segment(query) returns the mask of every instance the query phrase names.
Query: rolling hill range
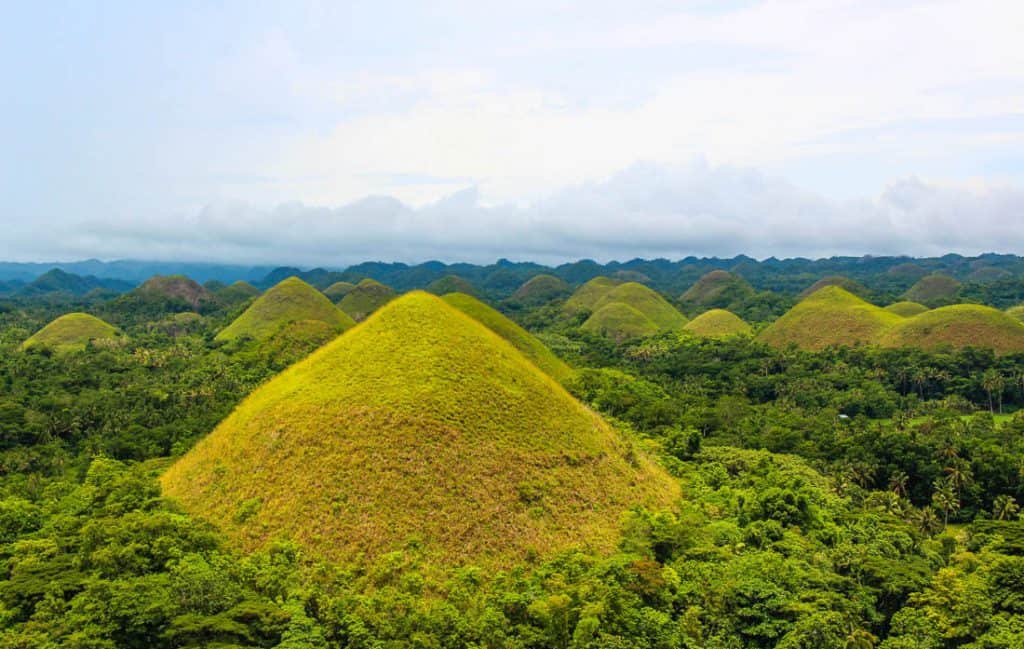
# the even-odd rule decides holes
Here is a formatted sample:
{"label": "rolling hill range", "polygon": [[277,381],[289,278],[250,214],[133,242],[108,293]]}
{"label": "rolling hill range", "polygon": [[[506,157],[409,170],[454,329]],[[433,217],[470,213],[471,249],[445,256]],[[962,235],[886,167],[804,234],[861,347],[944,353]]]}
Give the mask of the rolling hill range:
{"label": "rolling hill range", "polygon": [[686,317],[653,290],[639,283],[629,282],[611,288],[603,293],[594,305],[594,312],[582,325],[583,330],[599,333],[617,341],[622,341],[661,332],[681,330],[687,322]]}
{"label": "rolling hill range", "polygon": [[115,340],[120,334],[115,327],[96,317],[85,313],[70,313],[57,318],[24,341],[20,347],[23,351],[38,348],[46,348],[58,353],[82,350],[92,341],[103,340]]}
{"label": "rolling hill range", "polygon": [[290,537],[318,557],[355,562],[366,562],[414,542],[431,562],[504,566],[530,555],[545,556],[567,548],[585,546],[599,553],[613,549],[619,540],[619,517],[633,505],[668,506],[680,495],[675,482],[641,455],[634,454],[616,432],[491,329],[433,295],[417,291],[396,299],[362,323],[255,390],[225,421],[162,475],[163,490],[188,511],[218,522],[243,549],[260,548],[281,535]]}
{"label": "rolling hill range", "polygon": [[830,346],[836,346],[875,343],[885,331],[904,318],[871,304],[837,286],[827,286],[811,294],[766,328],[758,336],[758,340],[777,347],[786,347],[792,344],[804,349],[817,350]]}
{"label": "rolling hill range", "polygon": [[917,281],[903,296],[906,300],[920,303],[930,307],[941,305],[955,299],[961,287],[960,282],[953,278],[940,274],[933,274],[924,277]]}
{"label": "rolling hill range", "polygon": [[322,321],[337,332],[343,331],[354,325],[352,319],[340,310],[322,293],[300,279],[292,277],[284,280],[267,290],[230,324],[217,334],[216,339],[226,341],[235,340],[246,336],[258,340],[266,339],[277,333],[286,324],[298,321]]}
{"label": "rolling hill range", "polygon": [[332,284],[323,290],[323,293],[333,301],[336,302],[340,301],[343,297],[356,288],[356,285],[350,282],[344,281],[339,281]]}
{"label": "rolling hill range", "polygon": [[563,305],[563,311],[570,315],[577,315],[585,313],[591,313],[595,311],[598,303],[604,295],[623,282],[602,276],[591,279],[577,289]]}
{"label": "rolling hill range", "polygon": [[1024,351],[1024,324],[1007,314],[996,309],[979,305],[959,304],[934,309],[900,322],[880,338],[882,346],[919,348],[931,351],[947,348],[957,349],[970,346],[990,348],[1001,354]]}
{"label": "rolling hill range", "polygon": [[701,337],[710,337],[714,338],[749,334],[752,330],[750,325],[734,314],[724,309],[712,309],[701,314],[686,324],[683,330]]}
{"label": "rolling hill range", "polygon": [[396,297],[395,290],[372,279],[368,278],[362,280],[342,298],[338,305],[340,309],[351,317],[354,321],[359,322],[365,319],[376,310]]}

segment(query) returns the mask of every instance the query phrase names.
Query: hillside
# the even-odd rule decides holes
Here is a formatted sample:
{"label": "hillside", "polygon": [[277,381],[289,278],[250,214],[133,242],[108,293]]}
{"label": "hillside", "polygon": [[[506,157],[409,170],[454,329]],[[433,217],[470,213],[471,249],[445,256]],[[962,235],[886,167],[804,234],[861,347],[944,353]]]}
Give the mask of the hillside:
{"label": "hillside", "polygon": [[751,333],[751,326],[733,313],[723,309],[713,309],[699,315],[684,326],[683,330],[701,337],[724,337],[736,335],[743,335]]}
{"label": "hillside", "polygon": [[116,328],[100,319],[86,313],[70,313],[57,318],[24,341],[19,348],[23,350],[43,348],[60,353],[85,349],[90,342],[100,340],[115,340],[119,334]]}
{"label": "hillside", "polygon": [[231,305],[239,304],[260,294],[260,290],[248,282],[239,280],[216,291],[214,295],[221,304]]}
{"label": "hillside", "polygon": [[1018,320],[1019,321],[1024,322],[1024,305],[1019,305],[1010,308],[1006,310],[1006,314]]}
{"label": "hillside", "polygon": [[172,300],[179,300],[194,308],[198,308],[201,304],[212,299],[211,293],[196,281],[183,275],[175,275],[165,276],[157,275],[147,280],[134,291],[137,293],[149,296],[156,296]]}
{"label": "hillside", "polygon": [[884,310],[904,317],[911,317],[927,311],[928,307],[916,302],[906,301],[900,301],[884,307]]}
{"label": "hillside", "polygon": [[660,331],[680,330],[687,322],[687,318],[655,291],[639,283],[629,282],[615,287],[605,293],[595,304],[595,310],[599,310],[604,306],[614,303],[621,303],[629,306],[637,310],[656,325]]}
{"label": "hillside", "polygon": [[397,299],[356,327],[258,388],[230,416],[162,476],[163,491],[190,512],[215,521],[243,549],[256,549],[285,534],[317,557],[363,563],[415,541],[430,562],[506,566],[530,555],[546,556],[576,546],[606,553],[618,544],[620,517],[634,505],[669,506],[678,496],[678,487],[666,474],[629,448],[613,430],[493,331],[435,296],[418,291]]}
{"label": "hillside", "polygon": [[736,274],[722,270],[714,270],[700,277],[680,298],[682,302],[700,307],[714,307],[723,308],[734,302],[748,297],[754,294],[754,290],[746,280]]}
{"label": "hillside", "polygon": [[940,274],[934,274],[923,277],[902,295],[906,300],[920,303],[930,307],[938,306],[955,299],[961,287],[961,283],[951,277]]}
{"label": "hillside", "polygon": [[503,338],[541,369],[557,380],[564,381],[573,375],[572,369],[527,331],[501,313],[471,296],[459,293],[451,293],[443,297],[444,301],[470,316]]}
{"label": "hillside", "polygon": [[595,311],[597,304],[604,295],[623,282],[602,276],[591,279],[577,289],[563,305],[563,311],[571,316]]}
{"label": "hillside", "polygon": [[1013,317],[993,308],[977,305],[960,304],[938,308],[904,320],[881,338],[882,346],[919,348],[931,351],[946,348],[958,349],[970,346],[990,348],[1001,354],[1024,351],[1024,325]]}
{"label": "hillside", "polygon": [[818,350],[830,346],[852,346],[858,344],[872,344],[890,327],[902,320],[901,316],[886,311],[865,301],[838,286],[828,286],[817,291],[800,302],[759,334],[758,340],[776,347],[786,347],[792,344],[805,349]]}
{"label": "hillside", "polygon": [[548,303],[554,300],[568,297],[572,293],[572,289],[564,280],[549,274],[541,274],[531,278],[520,286],[510,298],[513,302],[527,306],[534,306]]}
{"label": "hillside", "polygon": [[870,294],[869,289],[859,282],[843,276],[826,276],[816,281],[806,289],[800,293],[799,298],[805,298],[822,288],[830,286],[835,286],[841,288],[854,295],[866,299]]}
{"label": "hillside", "polygon": [[581,326],[582,330],[603,335],[618,342],[654,335],[659,332],[658,325],[635,308],[620,302],[613,302],[600,308],[591,315]]}
{"label": "hillside", "polygon": [[459,293],[471,296],[477,296],[477,292],[471,283],[462,277],[455,275],[447,275],[430,283],[427,288],[427,291],[435,294],[441,296],[451,293]]}
{"label": "hillside", "polygon": [[354,325],[353,321],[330,302],[328,298],[311,286],[300,279],[292,277],[284,280],[269,289],[258,298],[237,318],[217,335],[215,339],[226,341],[238,339],[245,336],[260,340],[270,337],[288,323],[306,320],[317,320],[326,323],[337,332],[344,331]]}
{"label": "hillside", "polygon": [[339,308],[351,317],[354,321],[359,322],[365,319],[376,310],[396,297],[397,293],[390,287],[369,278],[365,278],[355,288],[347,293],[338,304]]}
{"label": "hillside", "polygon": [[334,302],[337,302],[350,292],[356,288],[356,285],[350,282],[344,281],[339,281],[332,284],[323,290],[323,293]]}

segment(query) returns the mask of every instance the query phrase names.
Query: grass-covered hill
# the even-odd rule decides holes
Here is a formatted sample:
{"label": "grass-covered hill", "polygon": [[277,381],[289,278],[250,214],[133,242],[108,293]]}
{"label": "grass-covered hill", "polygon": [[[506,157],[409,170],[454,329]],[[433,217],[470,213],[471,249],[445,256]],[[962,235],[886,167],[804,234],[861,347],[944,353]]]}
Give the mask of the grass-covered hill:
{"label": "grass-covered hill", "polygon": [[269,289],[253,302],[238,318],[217,334],[216,339],[227,341],[248,337],[258,340],[264,340],[277,333],[282,327],[291,322],[313,320],[323,321],[337,332],[343,331],[354,325],[352,319],[340,310],[325,296],[319,291],[298,278],[292,277],[282,281]]}
{"label": "grass-covered hill", "polygon": [[188,511],[217,522],[242,548],[255,549],[286,535],[315,556],[355,562],[371,561],[387,552],[415,543],[432,562],[497,566],[582,545],[596,552],[611,551],[619,542],[621,516],[634,505],[669,506],[679,495],[677,484],[505,340],[473,318],[432,295],[416,291],[391,302],[368,319],[257,389],[225,421],[162,475],[163,490]]}
{"label": "grass-covered hill", "polygon": [[563,305],[563,311],[571,316],[595,311],[598,303],[604,295],[623,282],[608,277],[600,276],[588,281],[577,289]]}
{"label": "grass-covered hill", "polygon": [[635,308],[620,302],[613,302],[598,309],[582,324],[581,329],[590,332],[600,334],[618,342],[650,336],[659,332],[658,326],[646,316]]}
{"label": "grass-covered hill", "polygon": [[172,300],[179,300],[188,304],[193,308],[198,308],[202,304],[211,300],[213,296],[207,289],[194,280],[183,275],[175,275],[165,276],[157,275],[147,280],[134,291],[140,294],[160,297]]}
{"label": "grass-covered hill", "polygon": [[837,286],[852,294],[862,298],[867,298],[870,294],[870,290],[861,283],[846,277],[834,275],[824,277],[816,281],[806,289],[800,293],[799,297],[804,298],[827,286]]}
{"label": "grass-covered hill", "polygon": [[817,350],[832,346],[852,346],[856,344],[874,344],[887,329],[904,318],[867,302],[838,286],[827,286],[808,296],[760,333],[758,339],[772,346],[786,347],[792,344],[804,349]]}
{"label": "grass-covered hill", "polygon": [[343,297],[356,288],[356,284],[345,281],[339,281],[332,284],[323,290],[323,293],[334,302],[340,301]]}
{"label": "grass-covered hill", "polygon": [[113,340],[119,336],[118,330],[113,326],[94,316],[83,313],[70,313],[57,318],[24,341],[21,346],[22,350],[43,348],[59,353],[82,350],[92,341]]}
{"label": "grass-covered hill", "polygon": [[1024,305],[1018,305],[1010,308],[1005,311],[1010,316],[1024,323]]}
{"label": "grass-covered hill", "polygon": [[534,306],[548,303],[554,300],[568,297],[572,292],[572,288],[562,279],[549,274],[539,274],[524,282],[513,294],[511,300],[516,303],[527,306]]}
{"label": "grass-covered hill", "polygon": [[498,311],[471,296],[460,293],[451,293],[443,297],[444,301],[470,316],[503,338],[545,372],[561,382],[571,377],[573,373],[571,368],[560,359],[530,333]]}
{"label": "grass-covered hill", "polygon": [[884,310],[905,317],[910,317],[915,316],[928,310],[928,307],[916,302],[906,301],[900,301],[884,307]]}
{"label": "grass-covered hill", "polygon": [[685,325],[683,330],[698,336],[716,338],[737,335],[751,334],[751,326],[733,313],[723,309],[712,309],[699,315]]}
{"label": "grass-covered hill", "polygon": [[1007,314],[994,308],[979,305],[959,304],[934,309],[906,319],[899,323],[881,338],[881,345],[893,347],[913,347],[932,351],[945,348],[959,349],[969,346],[991,348],[998,353],[1006,353],[1024,351],[1024,324]]}
{"label": "grass-covered hill", "polygon": [[706,308],[712,307],[723,308],[736,301],[747,298],[754,294],[754,289],[747,281],[738,275],[724,270],[714,270],[700,277],[680,298],[683,303]]}
{"label": "grass-covered hill", "polygon": [[953,278],[942,274],[932,274],[919,279],[903,296],[906,300],[920,303],[930,307],[945,305],[956,299],[961,286],[960,282]]}
{"label": "grass-covered hill", "polygon": [[393,299],[398,295],[395,290],[370,278],[365,278],[359,282],[356,288],[347,293],[338,304],[339,308],[357,322],[362,321],[379,308]]}
{"label": "grass-covered hill", "polygon": [[457,275],[447,275],[430,283],[426,290],[437,295],[442,296],[451,293],[459,293],[472,296],[477,296],[477,291],[469,281]]}
{"label": "grass-covered hill", "polygon": [[660,331],[680,330],[688,322],[687,318],[659,294],[646,286],[632,281],[615,287],[604,294],[595,305],[595,310],[599,310],[604,306],[615,303],[622,303],[635,309],[652,321]]}

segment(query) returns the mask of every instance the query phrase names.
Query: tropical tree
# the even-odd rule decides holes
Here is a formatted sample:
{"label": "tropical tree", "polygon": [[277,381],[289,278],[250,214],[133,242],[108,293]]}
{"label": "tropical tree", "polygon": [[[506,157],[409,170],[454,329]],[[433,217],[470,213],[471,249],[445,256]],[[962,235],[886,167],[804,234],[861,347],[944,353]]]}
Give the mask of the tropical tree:
{"label": "tropical tree", "polygon": [[1020,509],[1014,498],[1009,495],[1004,494],[996,497],[993,502],[993,509],[992,514],[1000,521],[1011,519]]}

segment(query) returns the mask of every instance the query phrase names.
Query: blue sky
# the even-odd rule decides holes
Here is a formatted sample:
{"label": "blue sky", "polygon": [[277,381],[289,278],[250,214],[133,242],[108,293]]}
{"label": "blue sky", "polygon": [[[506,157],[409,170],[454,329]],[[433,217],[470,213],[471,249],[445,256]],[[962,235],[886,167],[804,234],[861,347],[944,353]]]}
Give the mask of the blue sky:
{"label": "blue sky", "polygon": [[1024,4],[1016,0],[786,2],[482,2],[8,3],[0,30],[0,227],[3,259],[160,258],[340,265],[365,258],[487,260],[500,256],[549,260],[695,254],[802,255],[1024,251],[1024,53]]}

